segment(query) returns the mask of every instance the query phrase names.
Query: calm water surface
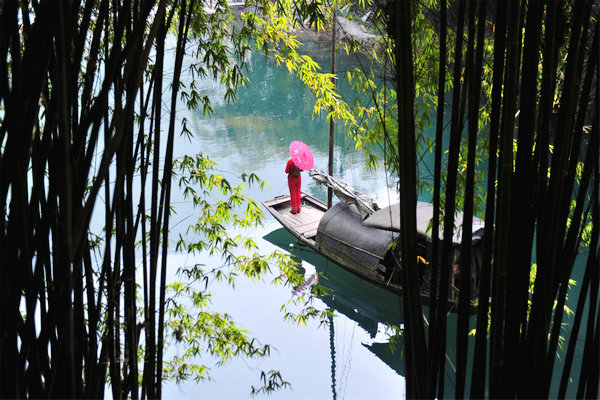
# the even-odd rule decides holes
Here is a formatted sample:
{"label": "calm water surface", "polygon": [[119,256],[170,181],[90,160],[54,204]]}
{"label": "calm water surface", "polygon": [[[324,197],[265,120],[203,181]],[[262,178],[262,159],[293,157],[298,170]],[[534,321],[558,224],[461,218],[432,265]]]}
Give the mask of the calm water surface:
{"label": "calm water surface", "polygon": [[[348,398],[374,398],[397,399],[404,397],[403,361],[398,350],[394,355],[389,347],[386,324],[401,325],[399,297],[368,284],[317,254],[299,246],[289,248],[296,240],[266,212],[265,227],[249,233],[264,254],[277,249],[291,252],[301,260],[307,277],[316,271],[328,278],[324,285],[333,289],[332,293],[314,304],[318,309],[335,308],[336,316],[330,326],[319,326],[318,321],[311,321],[304,327],[283,320],[281,306],[292,298],[291,289],[272,285],[270,275],[258,283],[240,279],[234,288],[213,281],[209,287],[213,294],[213,310],[231,315],[236,324],[261,342],[272,346],[271,356],[263,359],[240,358],[218,368],[208,355],[200,361],[212,367],[210,382],[165,385],[165,398],[249,398],[251,385],[260,386],[260,371],[279,370],[285,380],[291,383],[291,388],[278,391],[267,397],[309,399]],[[329,125],[323,117],[312,118],[313,96],[296,78],[262,55],[256,54],[250,59],[249,85],[239,91],[239,100],[235,105],[222,102],[223,88],[217,83],[205,82],[202,91],[213,98],[214,115],[206,120],[201,113],[187,115],[196,136],[191,142],[182,140],[177,151],[180,155],[202,152],[218,163],[218,170],[234,184],[241,172],[254,172],[271,185],[264,191],[251,189],[248,194],[258,202],[287,192],[287,179],[284,169],[288,156],[288,145],[293,140],[302,140],[310,146],[315,157],[315,168],[327,170]],[[384,204],[395,201],[394,181],[386,176],[385,171],[365,171],[363,156],[354,150],[353,142],[344,140],[345,128],[339,125],[336,133],[335,160],[335,175]],[[178,224],[174,233],[183,232],[194,212],[183,199],[179,199],[174,224]],[[174,255],[170,256],[170,268],[207,262],[206,256]],[[307,174],[303,174],[302,189],[322,200],[326,200],[326,189],[315,185]],[[338,65],[340,69],[355,67],[355,61],[340,54]],[[314,43],[309,50],[315,58],[320,59],[319,54],[327,54],[327,48]]]}

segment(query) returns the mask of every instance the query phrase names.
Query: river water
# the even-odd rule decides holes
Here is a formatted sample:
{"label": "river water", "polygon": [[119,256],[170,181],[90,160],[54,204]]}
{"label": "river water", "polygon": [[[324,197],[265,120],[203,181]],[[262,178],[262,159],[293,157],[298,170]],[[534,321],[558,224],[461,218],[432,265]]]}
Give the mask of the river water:
{"label": "river water", "polygon": [[[217,312],[229,314],[238,326],[263,343],[272,345],[271,355],[263,359],[238,358],[220,367],[213,366],[216,361],[205,355],[200,361],[211,367],[211,382],[165,383],[165,398],[249,398],[252,385],[260,386],[260,371],[278,370],[291,387],[278,391],[267,397],[309,399],[346,398],[378,398],[395,399],[404,397],[403,361],[399,349],[394,353],[389,349],[387,323],[399,326],[401,322],[399,297],[365,282],[322,257],[300,246],[290,247],[296,240],[265,211],[264,227],[247,233],[258,243],[261,253],[279,250],[289,251],[301,260],[306,276],[318,271],[325,286],[332,289],[332,293],[312,304],[319,309],[334,308],[336,315],[330,325],[319,325],[319,321],[309,321],[306,326],[284,321],[280,307],[291,299],[292,289],[270,284],[272,275],[257,283],[240,278],[234,289],[223,283],[212,282],[209,287],[213,294],[212,308]],[[287,177],[284,170],[288,157],[288,144],[294,140],[301,140],[312,148],[316,168],[327,171],[329,124],[323,116],[312,117],[314,96],[298,79],[260,53],[250,57],[249,84],[240,89],[238,102],[231,104],[221,101],[224,91],[220,84],[210,81],[203,82],[201,92],[212,97],[214,114],[206,119],[201,112],[189,113],[179,110],[190,122],[195,136],[192,141],[180,140],[176,155],[203,153],[218,163],[217,170],[233,183],[238,183],[241,172],[254,172],[269,183],[267,190],[250,189],[248,194],[259,202],[287,192]],[[365,169],[364,156],[355,150],[353,142],[345,139],[345,127],[339,123],[336,130],[334,174],[357,189],[374,197],[383,205],[397,199],[393,180],[383,170],[369,171]],[[195,213],[190,205],[181,199],[175,200],[177,211],[173,223],[176,227],[171,236],[183,232]],[[169,261],[171,270],[183,265],[208,262],[205,256],[171,254]],[[328,69],[328,45],[311,42],[305,46],[306,51]],[[302,190],[326,201],[326,189],[313,183],[307,174],[303,174]],[[339,52],[338,57],[338,71],[356,67],[356,60]],[[177,354],[177,350],[169,350],[168,354]]]}
{"label": "river water", "polygon": [[[279,399],[400,399],[405,397],[404,365],[399,348],[392,353],[386,324],[401,326],[400,299],[391,293],[365,282],[317,254],[301,246],[289,247],[296,242],[265,210],[265,226],[248,233],[258,244],[263,255],[276,249],[288,251],[302,261],[306,276],[319,272],[325,286],[333,289],[332,293],[312,304],[319,309],[334,308],[336,315],[331,324],[322,326],[316,320],[300,326],[284,320],[280,307],[292,298],[292,289],[271,285],[269,275],[257,283],[240,278],[234,289],[223,283],[211,282],[208,288],[213,294],[212,308],[217,312],[229,314],[238,326],[263,343],[272,345],[271,355],[263,359],[239,358],[216,368],[216,360],[204,354],[199,361],[211,367],[211,380],[202,382],[164,383],[164,398],[242,399],[250,397],[251,386],[260,386],[260,371],[278,370],[291,387],[263,397]],[[180,114],[189,120],[195,137],[190,141],[180,140],[175,155],[203,153],[218,163],[217,169],[234,184],[242,172],[254,172],[271,185],[263,192],[252,188],[248,194],[259,202],[287,192],[287,179],[283,169],[288,158],[288,144],[294,140],[301,140],[310,146],[314,155],[316,168],[327,171],[329,125],[322,116],[312,118],[313,96],[296,77],[261,54],[253,54],[250,59],[249,84],[239,90],[239,99],[234,105],[221,101],[224,91],[220,84],[210,81],[202,82],[202,93],[211,96],[214,114],[206,119],[201,112],[192,113],[179,109]],[[383,170],[372,171],[366,170],[363,155],[355,150],[353,142],[345,139],[345,127],[338,125],[336,131],[334,174],[362,192],[376,198],[380,206],[396,201],[395,180]],[[195,211],[182,199],[174,199],[177,212],[172,222],[175,226],[171,237],[184,232]],[[321,63],[326,72],[329,68],[329,44],[308,43],[304,50]],[[169,260],[171,272],[179,266],[209,262],[207,255],[192,256],[173,253]],[[307,175],[303,174],[302,190],[322,200],[326,201],[326,189],[316,186]],[[453,360],[455,315],[450,315],[448,322],[448,357]],[[340,52],[338,56],[338,71],[356,67],[356,60]],[[447,378],[446,394],[454,393],[452,381]],[[179,350],[170,349],[166,356],[176,354]]]}

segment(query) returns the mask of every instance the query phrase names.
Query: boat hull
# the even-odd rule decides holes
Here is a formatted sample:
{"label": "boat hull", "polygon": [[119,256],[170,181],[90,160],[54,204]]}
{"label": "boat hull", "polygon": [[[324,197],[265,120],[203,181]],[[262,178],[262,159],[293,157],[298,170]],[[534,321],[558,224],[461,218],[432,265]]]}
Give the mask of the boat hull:
{"label": "boat hull", "polygon": [[[263,205],[277,221],[299,241],[347,270],[372,283],[398,294],[401,294],[400,275],[394,253],[391,249],[392,244],[398,239],[399,232],[366,226],[356,206],[339,203],[328,209],[325,203],[303,192],[302,196],[302,212],[292,215],[289,195],[281,195],[269,200],[263,201]],[[422,233],[418,233],[417,253],[423,262],[419,262],[419,278],[420,296],[423,303],[428,305],[431,300],[429,293],[431,270],[426,260],[431,259],[432,251],[431,238]],[[448,310],[457,309],[458,292],[455,281],[451,278],[448,302]],[[475,312],[476,297],[471,298],[471,311]]]}

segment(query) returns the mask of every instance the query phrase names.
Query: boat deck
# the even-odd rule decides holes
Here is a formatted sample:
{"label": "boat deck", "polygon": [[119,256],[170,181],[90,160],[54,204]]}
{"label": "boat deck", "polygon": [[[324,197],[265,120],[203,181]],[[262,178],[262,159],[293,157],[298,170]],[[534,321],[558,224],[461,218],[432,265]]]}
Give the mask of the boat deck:
{"label": "boat deck", "polygon": [[311,196],[305,193],[301,193],[302,201],[301,212],[296,214],[291,214],[290,196],[286,194],[261,202],[267,209],[280,223],[294,234],[301,241],[314,248],[318,225],[327,208],[326,204]]}

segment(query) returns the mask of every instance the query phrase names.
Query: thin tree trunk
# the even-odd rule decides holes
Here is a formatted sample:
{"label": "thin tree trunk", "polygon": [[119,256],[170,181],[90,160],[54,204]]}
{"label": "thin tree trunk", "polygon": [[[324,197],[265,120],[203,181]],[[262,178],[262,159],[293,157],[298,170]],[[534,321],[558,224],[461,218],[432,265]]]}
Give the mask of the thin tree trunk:
{"label": "thin tree trunk", "polygon": [[[194,0],[190,0],[189,8],[185,0],[182,0],[179,28],[177,40],[171,97],[171,110],[176,110],[182,69],[183,59],[185,53],[189,28],[194,8]],[[169,227],[170,209],[170,201],[172,174],[174,140],[175,130],[175,113],[171,113],[169,123],[166,152],[165,156],[163,176],[162,180],[164,195],[160,195],[164,200],[164,204],[160,204],[164,211],[164,218],[163,227]],[[168,247],[168,229],[163,229],[163,241],[161,266],[159,314],[158,331],[158,348],[163,350],[164,344],[164,329],[167,263]],[[163,352],[159,350],[157,360],[157,398],[162,398],[162,378]],[[169,21],[173,16],[169,16]]]}
{"label": "thin tree trunk", "polygon": [[[473,57],[468,57],[470,66],[468,70],[467,81],[469,96],[468,102],[469,110],[467,174],[464,198],[464,210],[460,274],[461,274],[459,304],[459,311],[457,329],[457,372],[456,397],[464,398],[464,391],[468,353],[468,337],[472,289],[471,255],[475,181],[475,162],[478,132],[480,96],[483,56],[485,25],[485,10],[487,6],[487,1],[471,1],[469,13],[469,53],[475,53]],[[475,16],[477,10],[477,50],[471,50],[475,45]]]}
{"label": "thin tree trunk", "polygon": [[496,12],[497,17],[495,29],[491,108],[488,159],[487,198],[485,214],[484,243],[484,249],[480,285],[479,299],[474,356],[471,396],[475,398],[484,398],[486,378],[486,369],[489,301],[492,264],[492,257],[494,237],[496,193],[496,175],[497,153],[500,124],[501,101],[505,51],[508,6],[505,1],[498,1]]}
{"label": "thin tree trunk", "polygon": [[458,11],[455,47],[455,54],[453,78],[453,91],[450,136],[448,155],[448,169],[446,185],[446,193],[444,215],[442,258],[439,264],[441,268],[436,321],[436,335],[432,357],[435,363],[429,368],[436,368],[438,380],[438,397],[444,397],[446,338],[447,325],[446,316],[448,305],[448,288],[450,274],[453,268],[452,251],[452,239],[454,227],[454,217],[457,176],[458,160],[461,133],[459,128],[460,90],[461,86],[460,82],[462,67],[463,37],[464,29],[465,2],[460,2]]}
{"label": "thin tree trunk", "polygon": [[396,71],[396,89],[398,104],[398,156],[402,163],[399,169],[400,190],[401,242],[402,265],[401,270],[401,284],[403,289],[402,304],[405,322],[404,337],[405,360],[407,375],[407,396],[412,397],[429,397],[431,391],[426,382],[426,351],[425,337],[418,285],[413,284],[418,281],[416,255],[416,156],[414,118],[414,90],[411,37],[410,27],[411,23],[410,1],[398,1],[393,3],[395,51]]}
{"label": "thin tree trunk", "polygon": [[535,119],[526,117],[536,113],[537,101],[537,81],[539,57],[538,57],[541,38],[541,23],[544,10],[543,1],[531,1],[527,9],[524,37],[523,64],[521,76],[521,92],[519,127],[517,141],[517,147],[511,204],[510,228],[512,232],[509,245],[512,260],[508,266],[506,312],[511,317],[506,319],[505,334],[510,347],[516,350],[506,353],[506,367],[520,372],[515,374],[517,387],[530,384],[519,379],[528,373],[522,369],[527,367],[518,361],[520,356],[524,351],[524,339],[526,331],[529,288],[529,278],[531,266],[531,251],[535,226],[535,207],[534,202],[535,186],[530,183],[535,181],[535,169],[533,157],[533,150]]}
{"label": "thin tree trunk", "polygon": [[[447,27],[446,2],[440,2],[440,46],[438,80],[438,98],[436,124],[436,131],[434,165],[434,182],[432,230],[432,246],[430,292],[431,300],[429,318],[430,323],[429,330],[429,348],[430,350],[428,362],[430,366],[435,365],[437,361],[433,357],[435,354],[433,350],[435,345],[435,338],[438,337],[437,312],[437,306],[442,303],[438,302],[440,267],[442,264],[440,257],[440,231],[439,227],[441,202],[441,180],[442,158],[445,98],[446,68],[446,47]],[[434,388],[437,381],[437,369],[429,367],[428,386]]]}
{"label": "thin tree trunk", "polygon": [[512,184],[513,153],[512,153],[519,67],[521,29],[520,24],[515,22],[521,20],[521,6],[515,2],[509,2],[508,21],[506,72],[503,95],[503,106],[501,120],[499,173],[496,224],[496,246],[494,254],[494,268],[496,272],[494,279],[495,287],[492,306],[491,349],[490,392],[502,397],[511,397],[514,390],[511,379],[507,377],[511,367],[507,365],[507,349],[511,348],[504,340],[506,317],[506,304],[508,281],[508,270],[510,265],[509,252],[509,247],[511,235],[510,228],[510,203]]}
{"label": "thin tree trunk", "polygon": [[[336,82],[336,54],[337,40],[336,36],[337,30],[337,22],[336,11],[338,6],[336,0],[332,0],[331,6],[332,8],[332,25],[331,48],[331,66],[332,82],[335,88]],[[335,127],[335,122],[332,117],[330,121],[328,155],[328,174],[333,176],[333,172],[334,165],[333,161],[334,155]],[[328,208],[332,208],[333,190],[334,189],[328,188],[327,197],[327,204]],[[333,105],[330,110],[333,111]]]}

